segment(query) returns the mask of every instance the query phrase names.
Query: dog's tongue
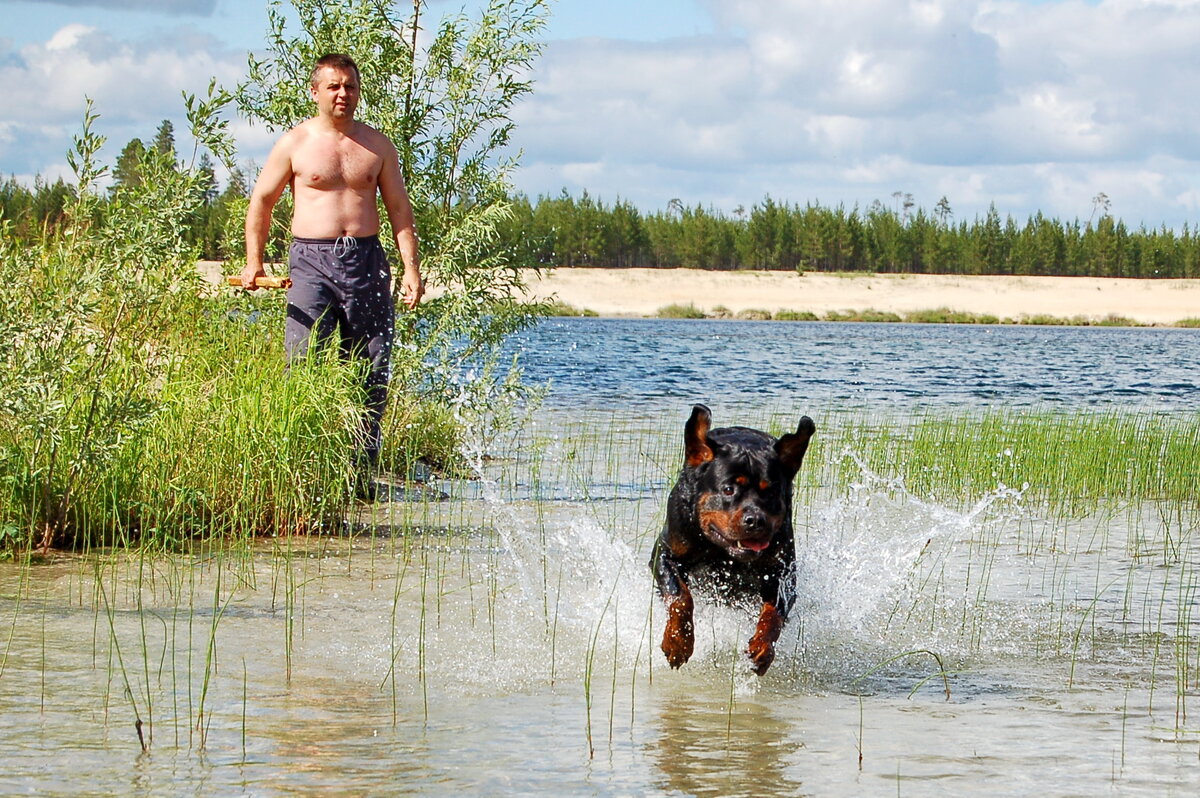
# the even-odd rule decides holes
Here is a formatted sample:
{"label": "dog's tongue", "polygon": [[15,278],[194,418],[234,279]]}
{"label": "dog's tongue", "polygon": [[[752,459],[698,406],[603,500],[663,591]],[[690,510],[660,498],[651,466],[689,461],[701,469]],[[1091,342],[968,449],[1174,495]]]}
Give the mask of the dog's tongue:
{"label": "dog's tongue", "polygon": [[768,539],[763,541],[746,540],[739,541],[739,545],[756,552],[760,552],[766,549],[769,545],[770,541]]}

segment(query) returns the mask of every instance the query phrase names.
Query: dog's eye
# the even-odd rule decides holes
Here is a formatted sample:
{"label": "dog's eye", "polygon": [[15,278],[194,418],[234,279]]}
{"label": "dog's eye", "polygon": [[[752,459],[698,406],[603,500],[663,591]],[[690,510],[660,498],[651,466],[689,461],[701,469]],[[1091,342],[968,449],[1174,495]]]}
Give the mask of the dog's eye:
{"label": "dog's eye", "polygon": [[736,491],[736,486],[731,483],[727,483],[722,486],[721,492],[725,496],[733,496]]}

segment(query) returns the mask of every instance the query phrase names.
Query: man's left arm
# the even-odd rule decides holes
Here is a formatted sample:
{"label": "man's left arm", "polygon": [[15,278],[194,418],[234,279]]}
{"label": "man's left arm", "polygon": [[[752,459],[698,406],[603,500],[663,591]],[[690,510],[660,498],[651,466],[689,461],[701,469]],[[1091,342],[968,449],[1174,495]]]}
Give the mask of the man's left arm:
{"label": "man's left arm", "polygon": [[418,244],[413,211],[400,168],[397,152],[389,140],[384,150],[384,160],[379,179],[380,192],[393,233],[394,239],[404,265],[404,271],[401,281],[401,290],[404,303],[410,309],[416,308],[424,293],[424,285],[420,271]]}

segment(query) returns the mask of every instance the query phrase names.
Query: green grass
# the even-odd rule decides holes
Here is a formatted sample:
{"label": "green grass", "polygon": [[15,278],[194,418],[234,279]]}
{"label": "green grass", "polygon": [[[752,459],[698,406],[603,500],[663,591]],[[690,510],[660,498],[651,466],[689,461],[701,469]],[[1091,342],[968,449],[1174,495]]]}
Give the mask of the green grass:
{"label": "green grass", "polygon": [[880,474],[902,478],[906,487],[915,494],[943,501],[969,500],[1004,486],[1025,491],[1028,497],[1068,511],[1122,502],[1155,501],[1195,503],[1200,495],[1200,414],[1162,414],[1114,411],[1061,412],[1042,410],[991,410],[966,412],[922,413],[890,419],[849,418],[822,432],[813,442],[825,458],[824,468],[838,486],[849,484],[861,475],[857,462],[838,454],[852,450],[865,466]]}
{"label": "green grass", "polygon": [[772,320],[772,314],[769,310],[755,309],[745,309],[736,314],[737,320],[760,321]]}
{"label": "green grass", "polygon": [[870,309],[852,311],[831,311],[826,314],[823,320],[837,322],[861,322],[892,323],[904,321],[900,314]]}
{"label": "green grass", "polygon": [[540,316],[555,317],[596,317],[599,315],[594,311],[586,309],[581,309],[560,300],[553,300],[540,303],[536,306],[536,311]]}
{"label": "green grass", "polygon": [[819,317],[814,313],[807,311],[781,310],[774,314],[773,319],[777,321],[818,321]]}
{"label": "green grass", "polygon": [[[181,306],[174,329],[163,343],[164,362],[148,384],[146,374],[122,367],[108,370],[99,389],[92,378],[66,379],[56,388],[64,410],[56,415],[55,447],[42,446],[13,423],[0,425],[0,542],[11,549],[50,545],[83,550],[94,547],[145,545],[175,548],[193,539],[232,538],[339,528],[353,496],[352,439],[358,427],[363,399],[358,372],[331,352],[286,369],[282,350],[283,296],[252,298],[228,295]],[[404,477],[418,460],[440,471],[458,466],[463,427],[446,405],[394,390],[386,419],[382,468]],[[137,386],[146,409],[115,434],[86,418],[95,412],[90,396],[124,395],[107,384]],[[188,344],[175,349],[169,339],[175,333]],[[69,453],[78,465],[69,469],[60,465]]]}
{"label": "green grass", "polygon": [[[828,311],[823,314],[803,310],[785,309],[773,312],[763,309],[746,309],[735,312],[722,305],[716,305],[708,312],[691,303],[667,305],[658,309],[653,317],[676,319],[727,319],[750,320],[898,323],[1060,326],[1130,327],[1147,326],[1131,319],[1113,314],[1102,318],[1080,317],[1059,317],[1046,314],[1025,315],[1015,318],[1001,318],[991,314],[957,311],[946,308],[927,309],[900,313],[870,309]],[[1200,327],[1200,319],[1179,321],[1175,326],[1184,327]]]}
{"label": "green grass", "polygon": [[657,318],[672,319],[703,319],[707,317],[705,313],[694,304],[691,303],[687,304],[671,304],[659,308],[655,315]]}
{"label": "green grass", "polygon": [[977,314],[960,311],[955,311],[948,308],[935,309],[914,311],[906,314],[904,320],[911,323],[975,324],[1000,324],[999,318],[989,314]]}

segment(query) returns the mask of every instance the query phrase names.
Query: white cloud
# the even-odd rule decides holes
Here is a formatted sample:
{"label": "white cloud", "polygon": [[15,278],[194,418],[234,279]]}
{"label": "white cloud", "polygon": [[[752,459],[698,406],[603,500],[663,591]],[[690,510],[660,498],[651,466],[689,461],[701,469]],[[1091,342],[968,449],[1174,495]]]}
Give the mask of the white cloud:
{"label": "white cloud", "polygon": [[[636,42],[607,38],[553,39],[536,68],[534,93],[517,108],[515,145],[524,151],[517,187],[533,194],[586,189],[609,200],[621,196],[655,210],[672,197],[728,209],[765,197],[865,207],[903,190],[928,209],[944,194],[960,219],[984,213],[991,204],[1020,218],[1035,212],[1085,219],[1099,190],[1111,196],[1114,210],[1131,223],[1196,222],[1200,176],[1200,108],[1190,101],[1200,77],[1200,0],[1062,0],[1035,4],[1021,0],[698,0],[712,15],[715,33]],[[0,112],[0,160],[4,172],[34,174],[60,163],[83,114],[83,96],[94,97],[111,155],[133,136],[149,137],[164,117],[183,127],[180,89],[202,92],[211,76],[232,87],[244,71],[244,53],[224,49],[219,41],[177,28],[139,39],[70,24],[39,42],[15,49],[0,42],[0,79],[8,90]],[[277,134],[238,120],[232,126],[243,156],[261,162]]]}
{"label": "white cloud", "polygon": [[45,45],[46,51],[52,52],[69,50],[78,44],[80,39],[96,32],[94,28],[78,23],[73,23],[65,26],[55,33]]}
{"label": "white cloud", "polygon": [[[1186,182],[1200,172],[1200,110],[1189,100],[1200,77],[1194,42],[1200,41],[1200,3],[1193,0],[1070,0],[1033,4],[1019,0],[703,0],[723,34],[635,45],[607,40],[553,42],[538,70],[535,93],[521,108],[517,137],[533,170],[518,179],[532,193],[557,191],[546,179],[605,196],[687,196],[687,187],[696,187],[695,199],[732,195],[746,205],[765,196],[867,205],[903,189],[929,208],[945,194],[960,217],[983,213],[994,200],[1002,213],[1087,215],[1093,195],[1104,190],[1130,222],[1181,224],[1196,208]],[[577,183],[554,162],[602,162],[606,168]],[[639,194],[632,186],[665,180]]]}
{"label": "white cloud", "polygon": [[0,106],[0,160],[10,172],[47,174],[50,164],[60,163],[83,119],[86,98],[91,98],[100,117],[95,129],[110,139],[106,150],[118,151],[131,137],[150,139],[163,119],[171,119],[179,137],[185,126],[182,91],[203,95],[211,78],[229,87],[238,81],[244,67],[244,55],[224,51],[212,40],[181,29],[140,41],[122,41],[87,25],[69,24],[56,31],[47,41],[0,53],[0,83],[6,87],[6,102]]}

